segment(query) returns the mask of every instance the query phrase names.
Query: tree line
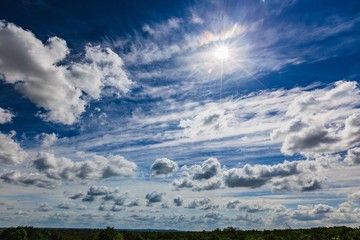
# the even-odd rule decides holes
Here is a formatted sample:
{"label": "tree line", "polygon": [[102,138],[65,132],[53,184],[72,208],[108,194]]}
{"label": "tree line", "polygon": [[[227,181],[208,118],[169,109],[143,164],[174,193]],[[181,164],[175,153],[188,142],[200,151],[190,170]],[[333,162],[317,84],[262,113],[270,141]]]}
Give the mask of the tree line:
{"label": "tree line", "polygon": [[105,229],[51,229],[37,228],[25,226],[26,227],[13,227],[0,230],[0,240],[323,240],[360,240],[360,228],[340,227],[325,227],[306,229],[293,229],[271,230],[242,230],[233,227],[229,227],[222,229],[216,229],[213,231],[191,232],[142,232],[118,230],[108,227]]}

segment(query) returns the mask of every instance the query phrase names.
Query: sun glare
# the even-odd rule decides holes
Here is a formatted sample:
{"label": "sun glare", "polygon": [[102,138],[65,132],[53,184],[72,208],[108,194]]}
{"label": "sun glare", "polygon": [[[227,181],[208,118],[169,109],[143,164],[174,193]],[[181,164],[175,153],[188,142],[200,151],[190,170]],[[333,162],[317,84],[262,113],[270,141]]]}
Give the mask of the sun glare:
{"label": "sun glare", "polygon": [[228,47],[224,46],[221,46],[216,49],[215,48],[214,56],[219,59],[223,61],[224,60],[228,58],[229,56],[229,51]]}

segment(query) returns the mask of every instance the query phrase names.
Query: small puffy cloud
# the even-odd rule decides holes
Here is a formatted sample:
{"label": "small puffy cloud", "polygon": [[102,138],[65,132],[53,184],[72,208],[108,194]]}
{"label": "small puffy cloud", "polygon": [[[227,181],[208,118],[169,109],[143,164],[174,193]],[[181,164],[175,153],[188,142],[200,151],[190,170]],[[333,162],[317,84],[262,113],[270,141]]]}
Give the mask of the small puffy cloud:
{"label": "small puffy cloud", "polygon": [[13,133],[9,135],[6,135],[0,132],[0,164],[17,164],[23,162],[26,157],[27,157],[27,153],[23,150],[19,144],[12,139]]}
{"label": "small puffy cloud", "polygon": [[193,188],[193,191],[197,191],[212,190],[221,188],[223,184],[221,178],[220,178],[222,173],[221,166],[220,162],[215,158],[210,158],[206,160],[200,165],[196,164],[189,167],[185,166],[181,168],[183,175],[179,179],[175,179],[172,183],[177,189],[186,188]]}
{"label": "small puffy cloud", "polygon": [[193,175],[193,179],[197,180],[208,179],[209,179],[219,174],[221,170],[221,166],[219,161],[215,158],[210,158],[203,162],[201,166],[197,165],[193,165],[190,169]]}
{"label": "small puffy cloud", "polygon": [[220,189],[223,185],[223,182],[221,178],[214,178],[216,179],[211,179],[205,182],[205,184],[200,184],[193,188],[193,191],[204,191]]}
{"label": "small puffy cloud", "polygon": [[51,153],[42,152],[37,155],[35,160],[32,161],[32,166],[36,168],[39,172],[43,172],[50,178],[56,179],[73,180],[77,178],[86,180],[87,179],[103,179],[111,177],[127,177],[134,176],[136,167],[137,167],[135,163],[129,161],[123,157],[118,155],[113,155],[106,157],[97,155],[93,156],[94,160],[87,160],[83,161],[75,162],[67,158],[62,157],[58,158]]}
{"label": "small puffy cloud", "polygon": [[36,210],[36,211],[43,212],[48,212],[52,210],[52,209],[48,203],[44,203],[40,205]]}
{"label": "small puffy cloud", "polygon": [[85,205],[78,205],[77,208],[79,210],[86,210],[87,208],[87,206]]}
{"label": "small puffy cloud", "polygon": [[58,136],[54,133],[48,134],[46,133],[42,133],[36,136],[37,141],[38,140],[41,142],[41,146],[46,148],[51,146],[58,140]]}
{"label": "small puffy cloud", "polygon": [[21,173],[17,171],[13,171],[11,172],[5,173],[0,176],[0,180],[1,179],[5,182],[11,184],[25,186],[36,186],[36,187],[52,189],[56,187],[58,185],[55,181],[47,179],[47,178],[41,175],[37,174],[27,174]]}
{"label": "small puffy cloud", "polygon": [[140,206],[140,203],[138,199],[136,199],[131,201],[125,206],[129,207],[133,207]]}
{"label": "small puffy cloud", "polygon": [[117,192],[118,191],[105,186],[93,186],[88,190],[87,195],[96,196],[102,196],[111,194],[115,192]]}
{"label": "small puffy cloud", "polygon": [[146,194],[145,198],[147,199],[148,203],[149,204],[153,203],[160,202],[163,200],[163,196],[166,194],[164,192],[160,193],[156,191],[154,191],[154,192]]}
{"label": "small puffy cloud", "polygon": [[275,179],[272,183],[273,190],[276,191],[293,191],[293,190],[305,192],[307,191],[311,191],[318,190],[322,188],[322,183],[324,178],[314,175],[310,173],[305,173],[299,175],[286,178]]}
{"label": "small puffy cloud", "polygon": [[231,200],[227,202],[226,207],[228,209],[235,209],[238,205],[239,203],[240,205],[240,201],[238,200]]}
{"label": "small puffy cloud", "polygon": [[190,179],[187,177],[182,177],[184,178],[176,179],[172,182],[172,185],[176,187],[177,189],[186,188],[190,188],[194,187],[194,182]]}
{"label": "small puffy cloud", "polygon": [[98,208],[99,211],[106,211],[107,209],[105,205],[106,204],[101,204]]}
{"label": "small puffy cloud", "polygon": [[360,192],[356,192],[351,194],[347,197],[351,200],[354,200],[359,201],[360,199]]}
{"label": "small puffy cloud", "polygon": [[347,154],[345,158],[344,161],[350,164],[351,165],[360,164],[360,148],[354,148],[349,150],[348,149]]}
{"label": "small puffy cloud", "polygon": [[124,208],[118,205],[113,205],[110,210],[110,211],[117,212],[124,210]]}
{"label": "small puffy cloud", "polygon": [[4,109],[0,107],[0,124],[8,123],[11,122],[13,117],[14,117],[14,115],[11,111]]}
{"label": "small puffy cloud", "polygon": [[213,201],[209,198],[205,198],[201,199],[196,199],[190,202],[186,207],[192,209],[197,209],[206,210],[217,209],[219,206],[213,203]]}
{"label": "small puffy cloud", "polygon": [[238,208],[240,211],[244,211],[248,213],[252,213],[261,212],[269,210],[275,206],[270,206],[263,203],[256,202],[252,202],[250,203],[240,203]]}
{"label": "small puffy cloud", "polygon": [[79,193],[75,194],[69,197],[71,199],[75,200],[83,197],[85,195],[82,193]]}
{"label": "small puffy cloud", "polygon": [[173,198],[173,202],[175,205],[176,206],[182,206],[183,205],[183,201],[184,201],[183,197],[178,195],[179,196],[177,196]]}
{"label": "small puffy cloud", "polygon": [[86,196],[81,200],[87,202],[92,202],[100,198],[103,202],[106,201],[112,201],[114,205],[121,206],[125,205],[124,204],[128,194],[127,193],[119,194],[119,192],[117,188],[113,189],[106,186],[93,186],[88,189]]}
{"label": "small puffy cloud", "polygon": [[106,85],[114,89],[120,94],[128,91],[132,82],[128,78],[123,69],[123,63],[120,57],[109,49],[98,46],[87,46],[85,50],[85,56],[83,61],[79,63],[70,62],[65,65],[59,64],[70,52],[65,41],[57,37],[51,37],[44,43],[37,38],[34,34],[15,25],[16,24],[0,21],[0,34],[1,42],[0,49],[1,53],[0,58],[0,73],[4,78],[5,82],[15,85],[15,89],[20,92],[37,106],[43,110],[39,115],[43,120],[65,124],[73,124],[78,120],[81,114],[85,111],[85,107],[89,99],[98,99],[101,91]]}
{"label": "small puffy cloud", "polygon": [[241,214],[236,216],[234,220],[239,221],[247,222],[252,223],[262,223],[263,219],[259,216],[247,213],[245,214]]}
{"label": "small puffy cloud", "polygon": [[307,206],[299,205],[297,209],[297,210],[294,211],[292,218],[293,218],[300,221],[304,221],[319,220],[324,218],[330,213],[334,212],[335,210],[334,208],[328,205],[322,204],[318,204],[311,206]]}
{"label": "small puffy cloud", "polygon": [[75,205],[71,202],[61,202],[63,203],[59,203],[57,207],[61,209],[69,209],[73,207]]}
{"label": "small puffy cloud", "polygon": [[154,176],[161,175],[169,175],[177,171],[178,170],[178,166],[177,163],[167,158],[159,158],[161,159],[156,159],[152,165],[151,168],[153,171],[152,175]]}

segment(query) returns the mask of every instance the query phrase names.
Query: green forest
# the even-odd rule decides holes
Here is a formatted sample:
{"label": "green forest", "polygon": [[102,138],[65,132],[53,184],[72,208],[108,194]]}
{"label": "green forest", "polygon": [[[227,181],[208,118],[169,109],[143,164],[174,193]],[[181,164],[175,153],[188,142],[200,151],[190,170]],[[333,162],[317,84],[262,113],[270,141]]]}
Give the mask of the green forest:
{"label": "green forest", "polygon": [[261,231],[257,230],[241,230],[236,228],[230,227],[223,229],[217,229],[213,231],[190,232],[172,231],[129,231],[119,230],[109,227],[105,229],[49,229],[29,227],[13,227],[0,230],[0,240],[236,240],[311,240],[319,240],[323,239],[330,240],[360,240],[360,228],[352,228],[344,227],[338,227],[302,229],[265,230]]}

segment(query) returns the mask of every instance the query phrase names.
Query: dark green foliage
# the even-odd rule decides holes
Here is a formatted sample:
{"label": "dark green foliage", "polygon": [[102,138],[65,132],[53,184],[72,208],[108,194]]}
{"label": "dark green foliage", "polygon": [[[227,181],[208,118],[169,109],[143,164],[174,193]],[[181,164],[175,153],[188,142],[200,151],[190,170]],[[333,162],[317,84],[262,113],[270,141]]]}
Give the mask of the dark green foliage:
{"label": "dark green foliage", "polygon": [[293,229],[256,231],[258,230],[245,231],[232,227],[228,227],[222,230],[218,229],[211,232],[201,231],[203,232],[140,232],[126,231],[121,232],[109,227],[103,230],[79,229],[42,229],[30,227],[17,227],[0,230],[0,240],[323,240],[360,240],[360,228],[339,227],[304,229]]}
{"label": "dark green foliage", "polygon": [[107,228],[103,230],[99,233],[98,240],[124,240],[123,235],[114,229],[115,228],[108,227]]}

